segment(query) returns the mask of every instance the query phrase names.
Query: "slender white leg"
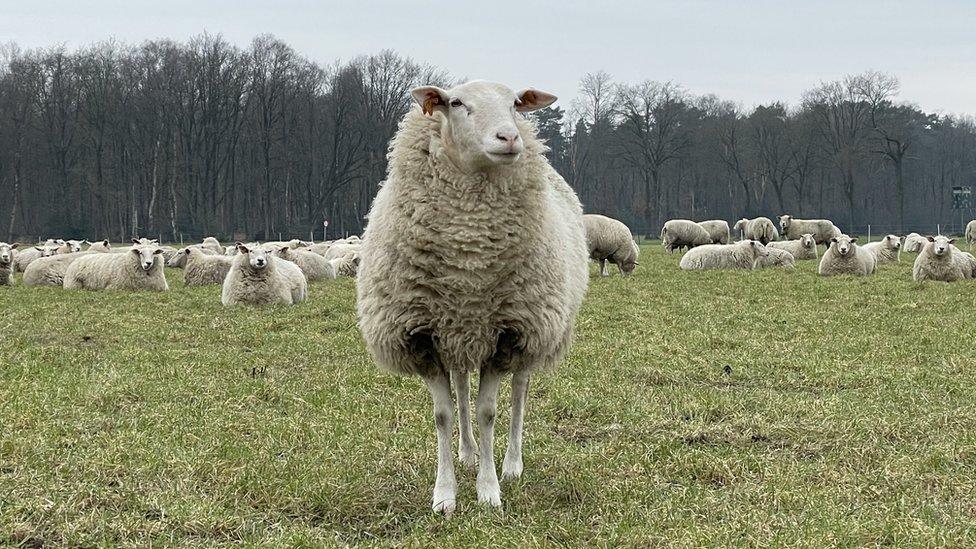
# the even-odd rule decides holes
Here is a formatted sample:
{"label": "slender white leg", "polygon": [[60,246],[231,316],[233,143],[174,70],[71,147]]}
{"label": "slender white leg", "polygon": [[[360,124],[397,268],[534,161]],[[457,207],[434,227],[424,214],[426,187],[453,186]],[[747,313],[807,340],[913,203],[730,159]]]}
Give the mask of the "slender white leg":
{"label": "slender white leg", "polygon": [[477,456],[470,411],[470,374],[466,372],[462,373],[452,372],[451,377],[453,381],[457,399],[459,431],[460,436],[458,456],[459,460],[464,466],[473,468],[476,463]]}
{"label": "slender white leg", "polygon": [[600,265],[600,277],[604,277],[608,276],[608,274],[606,266],[606,261],[605,259],[601,259],[599,263]]}
{"label": "slender white leg", "polygon": [[523,471],[522,448],[522,437],[524,425],[524,415],[530,375],[526,372],[521,371],[514,374],[512,381],[512,413],[509,440],[503,465],[502,480],[508,480],[520,477]]}
{"label": "slender white leg", "polygon": [[478,497],[478,501],[496,507],[501,506],[500,488],[495,467],[493,452],[493,435],[496,412],[497,394],[501,376],[498,372],[488,368],[483,368],[480,374],[479,387],[476,405],[476,412],[478,421],[480,444],[479,467],[476,484]]}
{"label": "slender white leg", "polygon": [[450,379],[446,373],[440,373],[433,376],[424,378],[433,400],[434,416],[437,435],[438,453],[438,461],[437,472],[432,501],[432,507],[435,512],[442,512],[445,516],[449,516],[453,513],[456,503],[456,481],[453,462],[452,448],[453,426],[453,408]]}

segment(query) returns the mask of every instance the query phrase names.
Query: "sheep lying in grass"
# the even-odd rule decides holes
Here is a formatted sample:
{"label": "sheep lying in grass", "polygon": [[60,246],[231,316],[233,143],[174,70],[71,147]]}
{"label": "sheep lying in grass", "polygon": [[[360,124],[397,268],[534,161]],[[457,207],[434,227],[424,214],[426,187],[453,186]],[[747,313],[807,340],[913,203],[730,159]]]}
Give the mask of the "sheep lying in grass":
{"label": "sheep lying in grass", "polygon": [[82,250],[82,245],[88,241],[78,240],[68,240],[66,241],[62,241],[60,245],[57,247],[56,254],[67,254],[81,252]]}
{"label": "sheep lying in grass", "polygon": [[177,253],[183,255],[184,273],[184,286],[199,286],[217,284],[222,284],[231,267],[233,259],[225,256],[216,254],[201,247],[191,247],[180,249]]}
{"label": "sheep lying in grass", "polygon": [[102,239],[104,240],[89,243],[89,247],[87,251],[101,253],[108,253],[112,251],[111,245],[108,239]]}
{"label": "sheep lying in grass", "polygon": [[969,222],[966,226],[965,232],[965,236],[966,240],[969,245],[970,250],[973,250],[974,244],[976,244],[976,219]]}
{"label": "sheep lying in grass", "polygon": [[39,258],[28,265],[24,272],[22,281],[25,286],[63,286],[67,270],[72,263],[81,257],[95,253],[87,251],[68,253],[60,253],[52,256]]}
{"label": "sheep lying in grass", "polygon": [[173,268],[185,268],[188,256],[187,250],[191,249],[191,248],[200,252],[205,255],[217,255],[224,256],[213,251],[212,248],[205,248],[199,244],[196,244],[175,250],[172,254],[166,261],[165,266]]}
{"label": "sheep lying in grass", "polygon": [[48,245],[44,245],[31,247],[26,249],[19,249],[14,257],[14,268],[15,272],[23,272],[31,262],[42,257],[49,257],[56,254],[61,244]]}
{"label": "sheep lying in grass", "polygon": [[923,236],[914,232],[904,237],[903,248],[905,252],[920,253],[928,242],[928,240]]}
{"label": "sheep lying in grass", "polygon": [[290,246],[281,246],[275,252],[277,256],[285,260],[290,261],[299,267],[308,281],[336,278],[335,270],[332,264],[322,256],[313,252],[304,249],[294,248]]}
{"label": "sheep lying in grass", "polygon": [[792,271],[795,267],[795,257],[788,250],[770,247],[767,245],[766,251],[768,252],[766,256],[759,257],[754,267],[758,269],[773,268],[780,268]]}
{"label": "sheep lying in grass", "polygon": [[768,248],[779,249],[787,251],[793,256],[795,260],[801,260],[818,259],[819,256],[817,244],[812,234],[808,233],[802,235],[796,240],[787,240],[771,242],[767,246]]}
{"label": "sheep lying in grass", "polygon": [[758,260],[766,256],[770,253],[763,244],[754,240],[743,240],[733,244],[725,245],[707,245],[696,247],[688,251],[681,260],[679,265],[681,269],[686,270],[739,269],[754,269]]}
{"label": "sheep lying in grass", "polygon": [[156,245],[136,245],[123,253],[91,253],[78,258],[68,266],[64,279],[64,289],[111,290],[121,289],[130,290],[165,291],[169,289],[164,273],[162,251]]}
{"label": "sheep lying in grass", "polygon": [[349,252],[345,256],[328,260],[336,277],[356,277],[360,261],[358,252]]}
{"label": "sheep lying in grass", "polygon": [[848,274],[862,276],[874,274],[876,267],[876,262],[874,254],[856,245],[857,239],[846,235],[841,235],[831,239],[830,246],[822,258],[817,272],[823,276],[828,276]]}
{"label": "sheep lying in grass", "polygon": [[303,273],[294,263],[274,256],[264,246],[248,245],[237,243],[239,254],[233,258],[232,265],[223,283],[221,301],[223,305],[228,306],[244,304],[249,305],[296,304],[305,301],[307,293],[307,282]]}
{"label": "sheep lying in grass", "polygon": [[574,322],[588,284],[588,257],[580,203],[574,192],[547,161],[532,124],[517,114],[548,106],[556,98],[531,89],[517,94],[500,84],[472,82],[447,90],[432,87],[416,88],[412,94],[424,108],[406,114],[391,147],[388,177],[374,200],[360,251],[361,260],[357,280],[359,325],[368,349],[380,367],[396,372],[422,376],[432,396],[438,443],[438,470],[433,495],[433,510],[449,514],[455,509],[456,485],[452,455],[452,376],[457,390],[461,462],[473,465],[475,456],[468,401],[469,373],[480,371],[476,413],[479,426],[477,493],[479,502],[500,507],[501,497],[493,452],[497,391],[503,375],[513,374],[512,428],[502,470],[504,479],[518,477],[523,469],[521,449],[523,414],[530,373],[560,362],[570,348]]}
{"label": "sheep lying in grass", "polygon": [[19,243],[9,244],[5,242],[0,242],[0,286],[8,286],[13,285],[14,260],[16,253],[16,249],[19,247]]}
{"label": "sheep lying in grass", "polygon": [[900,262],[901,240],[899,236],[889,234],[882,240],[865,244],[862,248],[874,254],[877,264],[881,264],[893,262]]}
{"label": "sheep lying in grass", "polygon": [[913,267],[913,279],[919,282],[927,280],[951,282],[972,278],[972,267],[968,259],[953,245],[956,239],[940,236],[927,236],[927,243],[915,260]]}
{"label": "sheep lying in grass", "polygon": [[953,251],[954,259],[960,266],[960,267],[966,279],[976,279],[976,257],[971,253],[962,251],[957,248]]}
{"label": "sheep lying in grass", "polygon": [[731,232],[728,222],[724,220],[705,220],[697,223],[706,230],[711,238],[712,244],[727,244],[731,242]]}
{"label": "sheep lying in grass", "polygon": [[662,228],[660,238],[664,247],[672,254],[675,249],[680,250],[685,247],[689,249],[699,246],[710,244],[712,242],[712,238],[708,231],[699,224],[689,220],[681,219],[673,219],[666,222]]}
{"label": "sheep lying in grass", "polygon": [[781,215],[779,218],[779,223],[784,238],[789,239],[798,239],[804,234],[812,234],[817,244],[824,244],[829,246],[831,239],[843,233],[829,220],[821,219],[796,219],[789,215]]}
{"label": "sheep lying in grass", "polygon": [[622,222],[605,216],[593,214],[585,214],[583,218],[590,258],[600,263],[600,276],[608,276],[606,265],[607,261],[617,265],[622,276],[627,276],[631,274],[637,265],[639,249],[632,236],[630,229]]}
{"label": "sheep lying in grass", "polygon": [[779,240],[779,235],[773,222],[768,217],[759,217],[752,219],[744,218],[735,223],[734,230],[739,231],[745,240],[754,240],[758,241],[764,245],[770,242]]}
{"label": "sheep lying in grass", "polygon": [[223,255],[224,251],[224,248],[219,241],[215,237],[209,236],[204,238],[202,242],[199,246],[202,249],[206,249],[211,251],[216,254]]}

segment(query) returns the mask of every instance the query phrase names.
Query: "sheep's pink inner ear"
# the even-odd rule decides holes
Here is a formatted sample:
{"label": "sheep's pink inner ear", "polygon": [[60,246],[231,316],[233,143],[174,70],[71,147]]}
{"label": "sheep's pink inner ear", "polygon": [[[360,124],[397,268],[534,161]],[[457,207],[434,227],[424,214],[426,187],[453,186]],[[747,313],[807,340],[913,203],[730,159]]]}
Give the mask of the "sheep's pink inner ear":
{"label": "sheep's pink inner ear", "polygon": [[446,106],[448,101],[447,93],[441,88],[434,86],[422,86],[412,90],[411,94],[416,101],[420,104],[425,115],[431,115],[435,109],[446,110]]}
{"label": "sheep's pink inner ear", "polygon": [[544,108],[552,104],[557,100],[556,96],[543,91],[528,88],[520,91],[516,94],[517,98],[515,107],[518,112],[530,112]]}

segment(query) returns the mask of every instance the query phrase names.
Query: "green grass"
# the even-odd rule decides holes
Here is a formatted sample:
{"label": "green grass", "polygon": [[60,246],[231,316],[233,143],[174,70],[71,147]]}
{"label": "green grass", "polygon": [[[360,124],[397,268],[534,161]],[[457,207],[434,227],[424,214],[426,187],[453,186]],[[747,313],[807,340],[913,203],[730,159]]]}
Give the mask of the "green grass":
{"label": "green grass", "polygon": [[[183,289],[179,271],[169,272],[172,291],[162,294],[68,292],[42,288],[0,288],[3,339],[0,354],[0,545],[311,545],[672,545],[973,545],[976,541],[976,282],[918,285],[910,280],[912,253],[872,278],[817,278],[814,262],[802,262],[797,271],[683,273],[660,246],[645,246],[636,277],[594,278],[578,324],[576,343],[567,363],[534,379],[530,390],[523,479],[502,485],[503,511],[477,506],[473,472],[459,469],[459,509],[450,521],[428,510],[436,459],[430,399],[420,380],[385,375],[371,365],[355,326],[354,283],[349,279],[312,284],[310,302],[290,308],[226,309],[219,304],[219,287]],[[508,383],[504,384],[495,456],[500,466],[508,425]]]}

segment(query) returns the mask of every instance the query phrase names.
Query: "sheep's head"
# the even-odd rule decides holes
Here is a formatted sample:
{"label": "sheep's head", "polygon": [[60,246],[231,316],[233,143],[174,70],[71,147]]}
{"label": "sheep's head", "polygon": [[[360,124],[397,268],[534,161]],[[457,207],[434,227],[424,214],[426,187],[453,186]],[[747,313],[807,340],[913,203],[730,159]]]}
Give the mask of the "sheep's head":
{"label": "sheep's head", "polygon": [[42,257],[49,257],[55,255],[60,247],[60,245],[45,245],[43,246],[35,246],[36,250],[40,251]]}
{"label": "sheep's head", "polygon": [[883,244],[886,248],[894,250],[898,250],[902,247],[902,242],[901,238],[896,235],[890,234],[884,238]]}
{"label": "sheep's head", "polygon": [[268,267],[271,261],[269,252],[263,246],[257,245],[247,245],[238,241],[236,245],[239,253],[247,256],[247,261],[250,267],[255,270],[263,270]]}
{"label": "sheep's head", "polygon": [[150,271],[155,265],[157,256],[161,256],[163,250],[156,246],[152,245],[145,246],[133,246],[129,252],[133,254],[138,258],[140,268],[146,272]]}
{"label": "sheep's head", "polygon": [[782,232],[788,231],[792,221],[792,217],[789,215],[781,215],[779,218],[779,224]]}
{"label": "sheep's head", "polygon": [[748,244],[753,250],[757,258],[765,257],[769,255],[769,252],[765,245],[758,241],[752,240],[747,240]]}
{"label": "sheep's head", "polygon": [[151,245],[154,244],[158,244],[158,239],[138,238],[132,238],[131,240],[133,244],[141,246]]}
{"label": "sheep's head", "polygon": [[800,240],[802,248],[812,249],[816,246],[816,242],[812,233],[806,233],[801,235]]}
{"label": "sheep's head", "polygon": [[185,266],[187,258],[190,252],[190,247],[186,247],[178,250],[167,262],[167,266],[172,267],[180,267]]}
{"label": "sheep's head", "polygon": [[857,238],[853,238],[847,235],[841,235],[831,239],[831,246],[834,247],[838,254],[843,257],[846,257],[850,255],[856,247]]}
{"label": "sheep's head", "polygon": [[518,161],[524,149],[524,144],[516,121],[517,113],[531,112],[548,106],[556,100],[555,96],[538,90],[526,89],[516,93],[504,85],[483,81],[472,81],[447,90],[434,86],[424,86],[412,90],[413,97],[421,106],[424,113],[430,115],[438,111],[441,115],[441,136],[449,156],[459,169],[468,173],[483,172],[500,165],[509,165]]}
{"label": "sheep's head", "polygon": [[940,235],[938,236],[928,236],[927,239],[931,244],[933,255],[940,257],[951,255],[951,245],[955,243],[956,239]]}
{"label": "sheep's head", "polygon": [[68,248],[68,253],[73,253],[82,251],[82,245],[86,242],[79,240],[67,240],[64,245]]}
{"label": "sheep's head", "polygon": [[734,224],[733,229],[734,230],[739,231],[744,230],[748,222],[748,218],[742,218]]}
{"label": "sheep's head", "polygon": [[0,242],[0,265],[5,267],[10,265],[13,260],[15,249],[20,245],[16,243],[10,244]]}

